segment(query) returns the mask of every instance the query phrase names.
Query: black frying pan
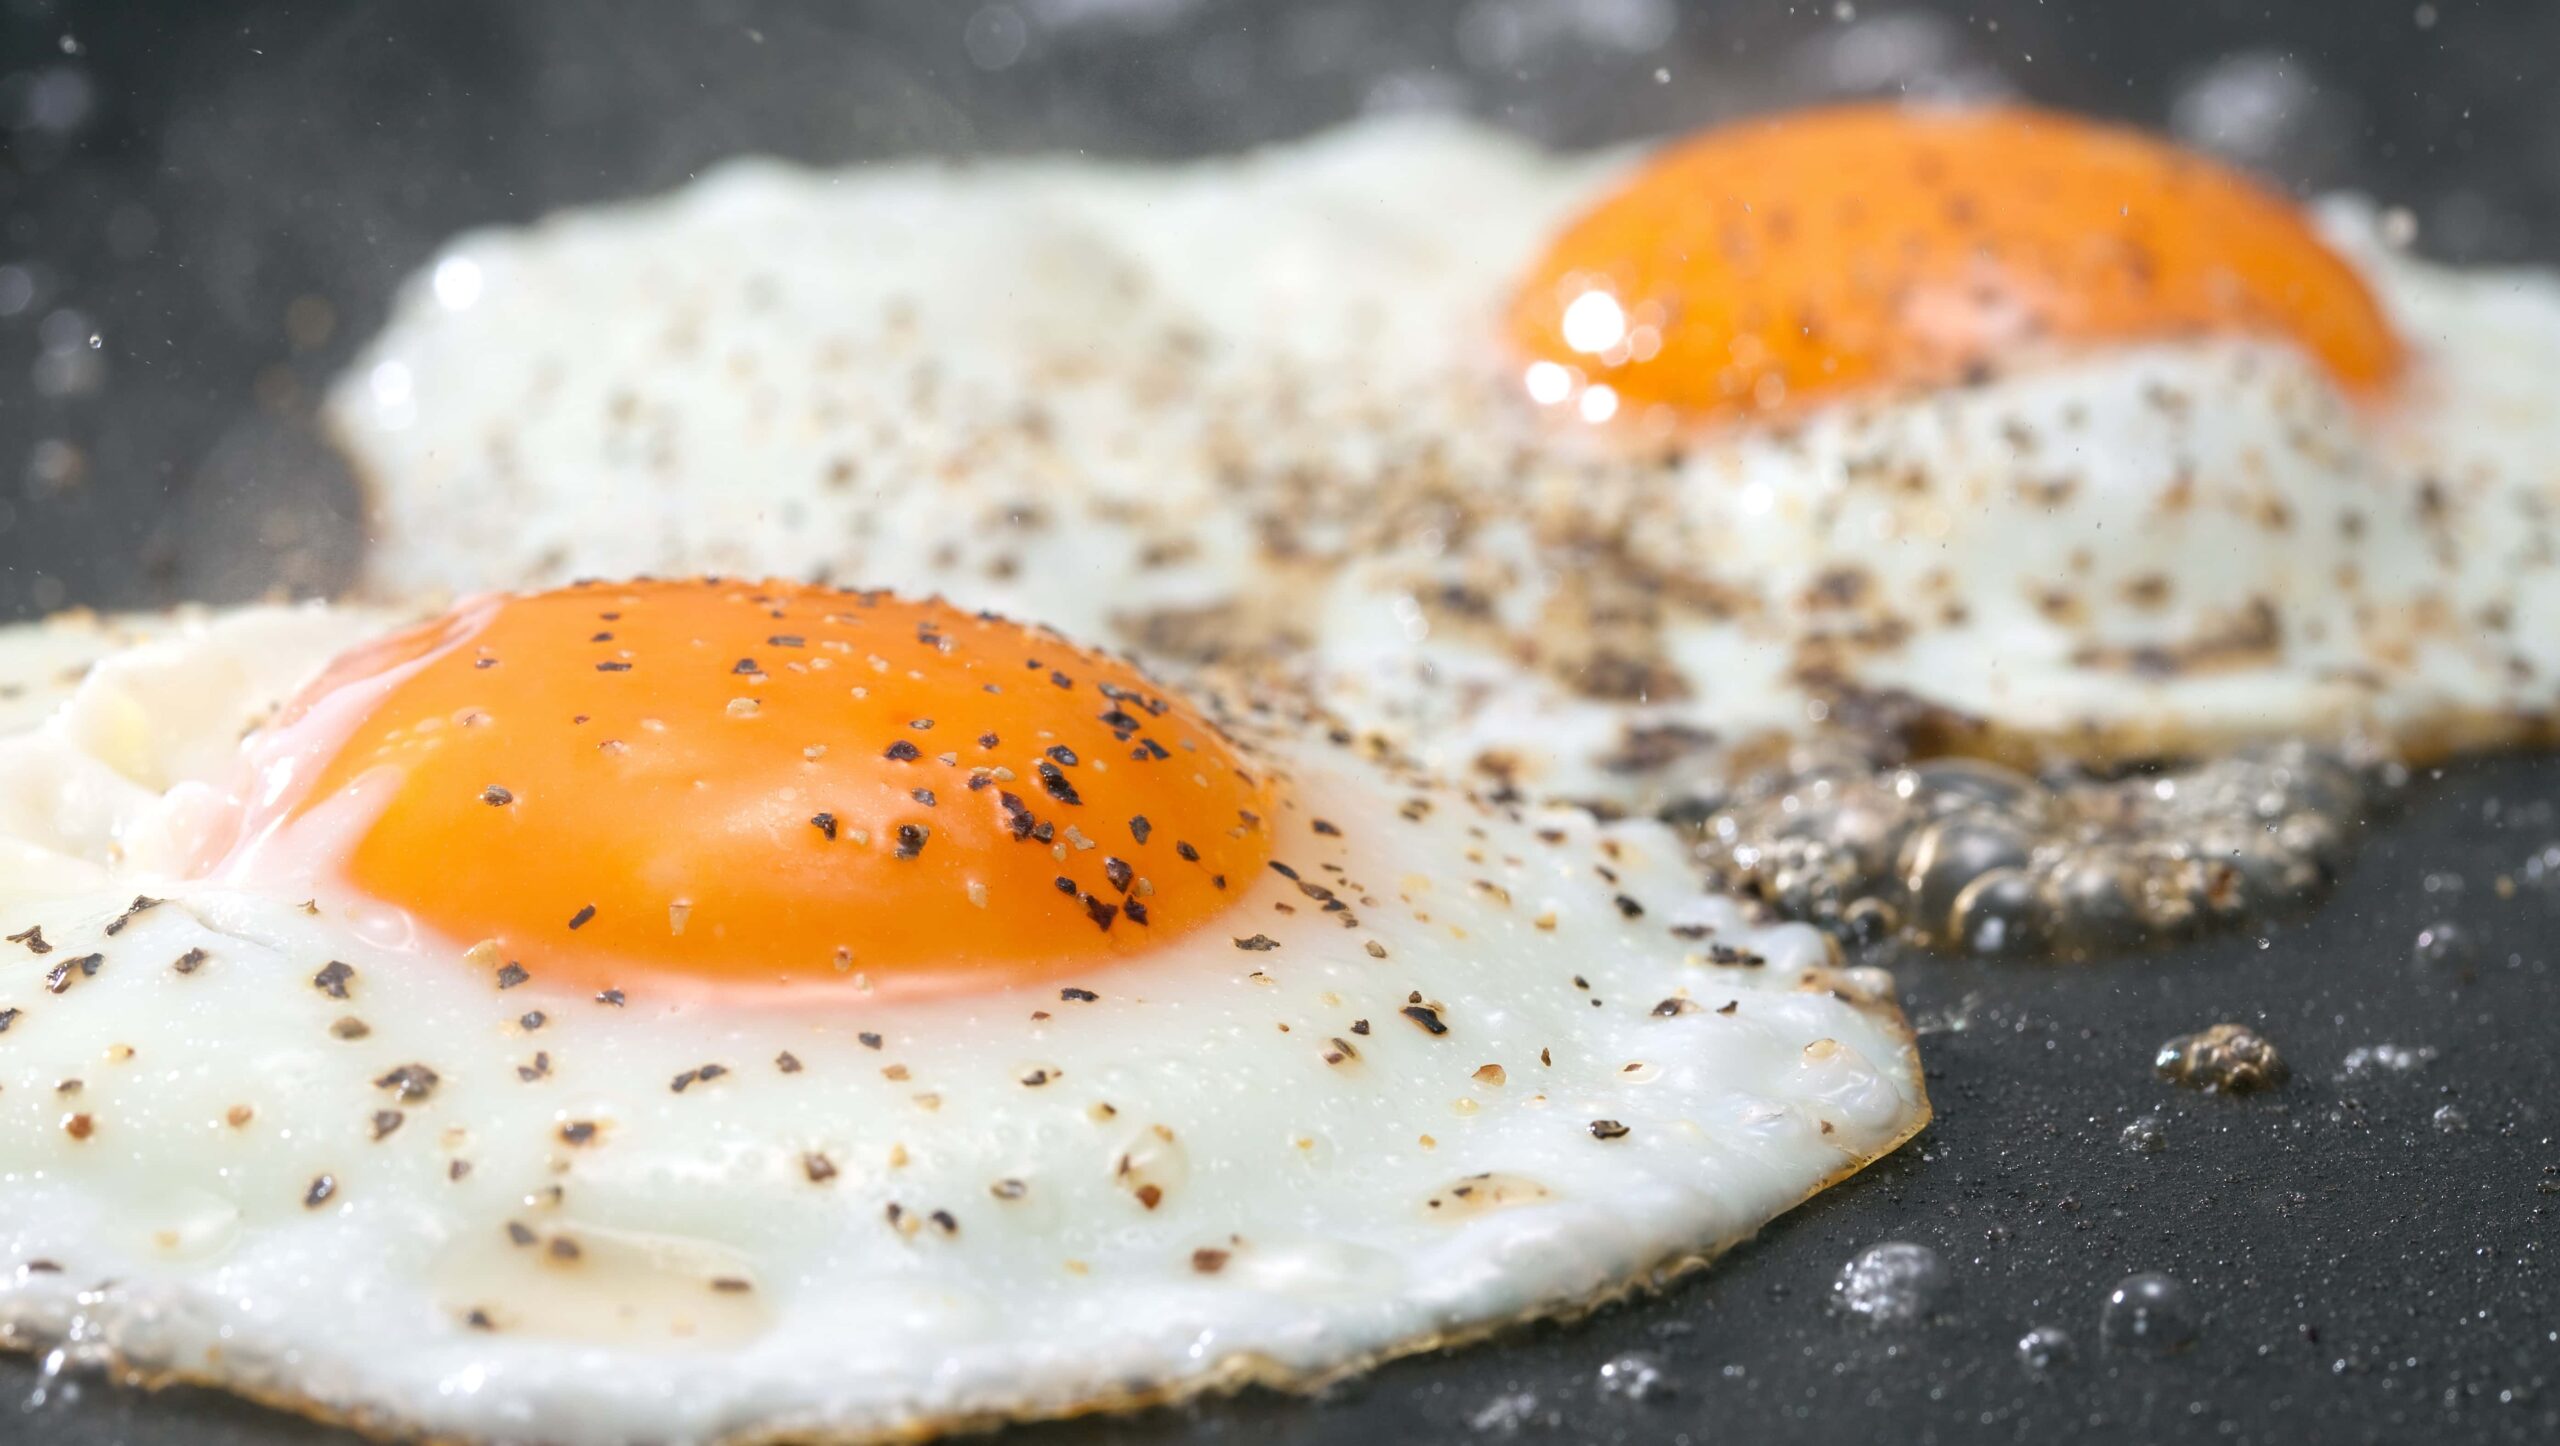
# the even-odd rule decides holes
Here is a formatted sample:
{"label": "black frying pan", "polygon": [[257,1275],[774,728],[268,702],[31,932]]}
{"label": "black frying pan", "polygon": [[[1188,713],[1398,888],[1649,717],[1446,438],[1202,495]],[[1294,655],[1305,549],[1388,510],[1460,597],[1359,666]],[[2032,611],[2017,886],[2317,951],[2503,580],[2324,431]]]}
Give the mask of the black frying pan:
{"label": "black frying pan", "polygon": [[[0,499],[0,609],[142,604],[343,586],[361,543],[351,490],[308,422],[312,393],[382,316],[393,283],[455,228],[673,184],[718,156],[763,149],[817,161],[1058,146],[1169,155],[1292,135],[1376,104],[1462,104],[1564,143],[1656,133],[1853,84],[2010,85],[2036,98],[2156,123],[2211,120],[2197,73],[2240,50],[2283,81],[2220,93],[2224,105],[2274,96],[2288,115],[2244,153],[2291,186],[2365,185],[2414,208],[2425,249],[2462,260],[2560,257],[2560,5],[2341,0],[2239,7],[2019,0],[1944,9],[1860,0],[1851,24],[1823,4],[1660,5],[1641,0],[1223,4],[1197,0],[1016,0],[972,24],[976,3],[881,6],[131,3],[109,8],[14,0],[0,11],[0,443]],[[2069,966],[1894,960],[1922,1027],[1938,1121],[1915,1143],[1667,1295],[1452,1355],[1396,1363],[1320,1402],[1265,1396],[1022,1433],[1024,1439],[1394,1441],[1475,1437],[1603,1441],[2548,1440],[2560,1434],[2560,1317],[2545,1256],[2560,1248],[2560,985],[2549,954],[2560,898],[2527,864],[2560,839],[2560,760],[2510,758],[2418,780],[2324,909],[2278,928],[2135,959]],[[0,1362],[0,1438],[77,1446],[296,1446],[344,1438],[200,1391],[146,1396],[93,1383],[22,1414],[34,1367]],[[1830,1279],[1858,1248],[1892,1238],[1937,1249],[1954,1281],[1939,1321],[1896,1333],[1853,1328],[1825,1309]],[[2173,1091],[2148,1068],[2160,1040],[2226,1018],[2262,1028],[2296,1067],[2284,1090],[2241,1101]],[[2162,1360],[2103,1350],[2098,1318],[2109,1287],[2139,1270],[2178,1276],[2202,1321],[2194,1348]],[[1641,1400],[1602,1390],[1600,1367],[1632,1351],[1651,1357],[1661,1383]],[[2438,1051],[2414,1071],[2341,1074],[2354,1049],[2388,1043]],[[2015,1346],[2036,1325],[2064,1327],[2077,1355],[2031,1375]],[[2420,961],[2415,935],[2450,920],[2469,941],[2452,959]],[[2162,1150],[2128,1149],[2124,1127],[2156,1114]]]}

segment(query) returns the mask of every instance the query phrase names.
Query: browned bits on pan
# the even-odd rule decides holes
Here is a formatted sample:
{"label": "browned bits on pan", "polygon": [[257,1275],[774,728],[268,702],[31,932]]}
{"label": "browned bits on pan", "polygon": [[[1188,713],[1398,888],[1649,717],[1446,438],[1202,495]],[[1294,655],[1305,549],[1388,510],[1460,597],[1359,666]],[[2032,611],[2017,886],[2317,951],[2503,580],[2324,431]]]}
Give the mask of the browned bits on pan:
{"label": "browned bits on pan", "polygon": [[548,1077],[551,1071],[551,1058],[546,1051],[537,1051],[531,1063],[518,1066],[516,1071],[521,1082],[530,1083]]}
{"label": "browned bits on pan", "polygon": [[819,831],[825,839],[831,842],[837,839],[838,833],[837,821],[833,813],[821,812],[810,817],[809,823]]}
{"label": "browned bits on pan", "polygon": [[594,996],[595,1002],[614,1007],[622,1007],[626,1001],[624,992],[618,988],[607,988]]}
{"label": "browned bits on pan", "polygon": [[921,751],[911,740],[899,739],[886,746],[883,756],[890,761],[911,762],[921,757]]}
{"label": "browned bits on pan", "polygon": [[514,795],[509,789],[498,785],[491,785],[484,788],[479,795],[482,802],[494,807],[506,806],[514,801]]}
{"label": "browned bits on pan", "polygon": [[1192,1251],[1191,1264],[1195,1272],[1203,1274],[1216,1274],[1223,1270],[1231,1257],[1231,1251],[1214,1248],[1199,1248]]}
{"label": "browned bits on pan", "polygon": [[568,1145],[581,1147],[593,1143],[599,1132],[598,1126],[594,1122],[581,1120],[567,1122],[560,1126],[557,1133],[559,1139]]}
{"label": "browned bits on pan", "polygon": [[331,1174],[324,1173],[312,1179],[302,1200],[306,1208],[315,1209],[334,1197],[337,1191],[337,1183]]}
{"label": "browned bits on pan", "polygon": [[324,965],[313,977],[312,984],[331,999],[344,1000],[350,998],[350,986],[357,972],[347,963],[333,960]]}
{"label": "browned bits on pan", "polygon": [[43,937],[42,925],[34,925],[17,933],[6,936],[7,942],[19,944],[38,955],[50,952],[53,946]]}
{"label": "browned bits on pan", "polygon": [[631,671],[632,666],[629,662],[608,660],[599,662],[595,665],[595,670],[599,672],[616,673]]}
{"label": "browned bits on pan", "polygon": [[207,952],[200,947],[191,947],[177,958],[172,965],[174,971],[181,974],[191,974],[201,967],[208,957]]}
{"label": "browned bits on pan", "polygon": [[1699,1011],[1703,1007],[1691,1000],[1675,997],[1662,999],[1650,1012],[1656,1017],[1671,1017]]}
{"label": "browned bits on pan", "polygon": [[1610,1119],[1597,1119],[1590,1122],[1589,1129],[1594,1138],[1602,1140],[1614,1140],[1625,1136],[1630,1133],[1629,1127],[1621,1122]]}
{"label": "browned bits on pan", "polygon": [[66,1134],[75,1141],[85,1141],[93,1135],[95,1128],[93,1117],[86,1113],[74,1113],[65,1117],[62,1126]]}
{"label": "browned bits on pan", "polygon": [[404,1112],[396,1109],[382,1109],[374,1112],[371,1118],[373,1140],[380,1141],[399,1129],[405,1118]]}
{"label": "browned bits on pan", "polygon": [[1428,1034],[1437,1037],[1450,1032],[1437,1010],[1429,1005],[1414,1003],[1402,1007],[1399,1012],[1419,1026]]}
{"label": "browned bits on pan", "polygon": [[1278,942],[1263,934],[1258,933],[1248,937],[1238,938],[1233,941],[1236,948],[1249,952],[1267,952],[1280,948]]}
{"label": "browned bits on pan", "polygon": [[342,1016],[330,1024],[329,1032],[334,1038],[344,1041],[360,1040],[370,1036],[370,1026],[363,1020],[353,1015]]}
{"label": "browned bits on pan", "polygon": [[1627,895],[1622,893],[1615,896],[1614,901],[1616,907],[1623,917],[1630,919],[1642,917],[1646,912],[1642,903]]}
{"label": "browned bits on pan", "polygon": [[1134,1193],[1136,1197],[1143,1207],[1150,1211],[1157,1209],[1163,1199],[1163,1191],[1159,1186],[1150,1183],[1139,1186]]}
{"label": "browned bits on pan", "polygon": [[1088,989],[1069,987],[1060,990],[1060,999],[1069,1002],[1093,1002],[1099,998],[1098,994]]}
{"label": "browned bits on pan", "polygon": [[2240,1094],[2275,1088],[2289,1079],[2290,1069],[2273,1044],[2253,1030],[2235,1023],[2223,1023],[2166,1041],[2156,1053],[2154,1064],[2159,1076],[2174,1083],[2208,1092]]}
{"label": "browned bits on pan", "polygon": [[868,1031],[862,1031],[857,1034],[857,1040],[865,1047],[876,1051],[883,1047],[883,1038],[879,1033]]}
{"label": "browned bits on pan", "polygon": [[834,1179],[839,1172],[829,1156],[819,1152],[807,1152],[802,1155],[802,1163],[805,1175],[811,1183],[822,1183]]}
{"label": "browned bits on pan", "polygon": [[1129,821],[1129,829],[1135,842],[1143,846],[1147,841],[1153,827],[1144,815],[1134,815]]}
{"label": "browned bits on pan", "polygon": [[497,987],[502,990],[511,989],[528,981],[531,975],[517,961],[508,961],[497,972],[495,978]]}
{"label": "browned bits on pan", "polygon": [[582,906],[568,921],[567,927],[573,931],[581,928],[595,917],[597,910],[593,903]]}
{"label": "browned bits on pan", "polygon": [[779,1072],[789,1074],[801,1072],[804,1067],[802,1063],[792,1052],[786,1050],[776,1054],[775,1065]]}

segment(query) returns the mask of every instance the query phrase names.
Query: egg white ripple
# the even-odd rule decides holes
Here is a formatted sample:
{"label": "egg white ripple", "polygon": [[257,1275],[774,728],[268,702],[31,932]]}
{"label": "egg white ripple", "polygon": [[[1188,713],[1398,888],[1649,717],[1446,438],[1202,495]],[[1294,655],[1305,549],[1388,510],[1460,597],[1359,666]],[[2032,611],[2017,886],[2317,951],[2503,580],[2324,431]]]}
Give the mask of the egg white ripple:
{"label": "egg white ripple", "polygon": [[2231,338],[2176,340],[2018,363],[1980,387],[1819,407],[1781,429],[1733,431],[1665,455],[1612,447],[1562,407],[1533,407],[1495,332],[1510,286],[1546,235],[1621,177],[1627,156],[1554,157],[1468,122],[1400,117],[1258,153],[1163,168],[1060,160],[811,172],[741,161],[666,196],[458,238],[333,393],[330,416],[372,495],[377,588],[472,588],[631,570],[817,574],[943,593],[1168,658],[1280,650],[1354,723],[1388,729],[1434,766],[1485,769],[1542,792],[1640,803],[1756,736],[1800,737],[1878,700],[1915,700],[2026,754],[2089,756],[2214,749],[2238,738],[2369,733],[2423,754],[2542,728],[2560,675],[2560,406],[2560,277],[2433,267],[2383,245],[2370,207],[2339,199],[2317,215],[2412,345],[2412,374],[2387,404],[2354,403],[2292,348]]}
{"label": "egg white ripple", "polygon": [[[1669,832],[1561,811],[1517,816],[1276,734],[1263,744],[1294,779],[1277,855],[1350,900],[1350,929],[1274,871],[1245,889],[1234,914],[1147,957],[1060,986],[873,1007],[776,1011],[665,1003],[635,984],[620,1007],[534,981],[501,991],[484,962],[381,953],[302,902],[172,877],[199,795],[243,732],[337,649],[382,627],[380,616],[314,607],[232,613],[100,662],[57,716],[0,741],[1,935],[40,925],[46,949],[0,943],[0,1323],[18,1343],[73,1337],[140,1373],[176,1373],[369,1426],[508,1442],[702,1441],[796,1431],[855,1438],[1054,1413],[1253,1379],[1294,1384],[1529,1315],[1567,1310],[1709,1255],[1915,1132],[1928,1113],[1910,1036],[1877,970],[1838,970],[1809,929],[1752,924],[1730,900],[1700,896]],[[353,967],[341,1000],[314,983],[329,960]],[[1403,1012],[1417,993],[1446,1027],[1437,1035]],[[402,1065],[429,1067],[433,1083],[402,1098]],[[1719,946],[1766,962],[1712,963]]]}

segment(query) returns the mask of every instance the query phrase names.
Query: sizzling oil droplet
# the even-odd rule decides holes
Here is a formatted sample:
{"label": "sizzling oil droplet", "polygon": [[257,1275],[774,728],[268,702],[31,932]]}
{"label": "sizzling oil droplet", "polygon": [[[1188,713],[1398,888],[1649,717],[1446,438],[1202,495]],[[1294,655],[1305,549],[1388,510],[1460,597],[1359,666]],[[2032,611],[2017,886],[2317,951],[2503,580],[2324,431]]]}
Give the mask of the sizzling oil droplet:
{"label": "sizzling oil droplet", "polygon": [[2450,921],[2439,921],[2421,930],[2413,943],[2412,958],[2417,965],[2433,969],[2460,968],[2472,963],[2474,951],[2470,937],[2464,929]]}
{"label": "sizzling oil droplet", "polygon": [[2016,1351],[2021,1367],[2032,1377],[2042,1379],[2069,1362],[2076,1354],[2076,1346],[2069,1334],[2059,1325],[2040,1325],[2030,1329],[2019,1338]]}
{"label": "sizzling oil droplet", "polygon": [[1598,1369],[1598,1384],[1601,1395],[1629,1401],[1645,1401],[1671,1395],[1674,1388],[1656,1357],[1640,1352],[1630,1352],[1611,1359]]}
{"label": "sizzling oil droplet", "polygon": [[2147,1114],[2138,1117],[2124,1127],[2120,1134],[2120,1142],[2127,1151],[2139,1154],[2158,1154],[2165,1150],[2167,1142],[2165,1121],[2158,1115]]}
{"label": "sizzling oil droplet", "polygon": [[2199,1332],[2200,1314],[2190,1289],[2183,1282],[2164,1274],[2147,1272],[2125,1278],[2110,1293],[2100,1318],[2100,1341],[2111,1352],[2154,1356],[2172,1354],[2194,1345]]}
{"label": "sizzling oil droplet", "polygon": [[1849,1261],[1833,1282],[1833,1305],[1840,1312],[1871,1326],[1900,1327],[1921,1323],[1934,1311],[1949,1285],[1949,1274],[1941,1257],[1931,1248],[1911,1242],[1889,1241],[1873,1245]]}

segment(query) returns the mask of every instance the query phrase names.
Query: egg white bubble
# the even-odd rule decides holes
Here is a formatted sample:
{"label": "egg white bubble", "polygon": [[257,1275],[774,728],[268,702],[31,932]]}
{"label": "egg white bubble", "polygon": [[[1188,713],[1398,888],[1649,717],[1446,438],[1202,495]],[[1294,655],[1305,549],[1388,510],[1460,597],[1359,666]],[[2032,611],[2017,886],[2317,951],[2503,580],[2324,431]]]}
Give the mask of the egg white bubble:
{"label": "egg white bubble", "polygon": [[[130,1371],[194,1378],[376,1428],[498,1441],[705,1441],[799,1430],[854,1438],[1056,1413],[1249,1380],[1297,1383],[1534,1315],[1567,1311],[1705,1258],[1914,1133],[1928,1113],[1910,1035],[1878,971],[1837,969],[1811,929],[1753,924],[1733,901],[1701,895],[1667,829],[1496,808],[1295,735],[1282,712],[1236,722],[1285,780],[1275,856],[1343,903],[1336,911],[1277,871],[1240,884],[1233,912],[1140,958],[1039,987],[920,1001],[756,1007],[657,998],[637,979],[618,1006],[541,978],[502,989],[488,960],[367,944],[341,891],[304,899],[179,873],[241,736],[334,653],[383,629],[385,614],[315,607],[254,609],[194,622],[96,665],[56,714],[0,741],[0,980],[0,1323],[13,1343],[76,1339]],[[0,631],[0,674],[30,633]]]}
{"label": "egg white bubble", "polygon": [[[2387,398],[2353,399],[2292,347],[2231,336],[2171,339],[2068,356],[2023,356],[1977,387],[1852,399],[1662,450],[1614,444],[1651,423],[1632,409],[1596,426],[1581,380],[1515,364],[1496,331],[1511,285],[1549,234],[1624,177],[1628,156],[1556,157],[1458,120],[1391,117],[1256,154],[1161,168],[1060,160],[811,172],[741,161],[666,196],[458,238],[333,395],[331,419],[372,492],[377,589],[470,588],[628,571],[771,571],[934,590],[1176,661],[1275,650],[1325,690],[1329,706],[1446,767],[1480,769],[1535,792],[1637,805],[1717,772],[1737,745],[1913,704],[1982,747],[2040,759],[2217,751],[2240,739],[2365,737],[2422,756],[2541,730],[2555,697],[2560,501],[2560,277],[2437,268],[2387,247],[2370,207],[2342,198],[2316,213],[2410,344],[2412,368]],[[479,285],[469,306],[445,305],[432,281],[464,257]],[[405,383],[388,405],[367,379],[387,364]]]}

